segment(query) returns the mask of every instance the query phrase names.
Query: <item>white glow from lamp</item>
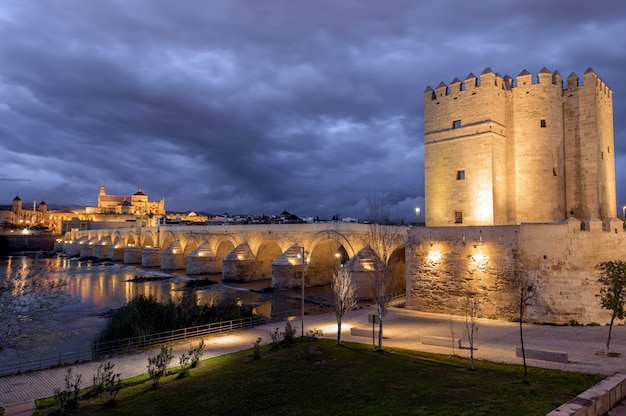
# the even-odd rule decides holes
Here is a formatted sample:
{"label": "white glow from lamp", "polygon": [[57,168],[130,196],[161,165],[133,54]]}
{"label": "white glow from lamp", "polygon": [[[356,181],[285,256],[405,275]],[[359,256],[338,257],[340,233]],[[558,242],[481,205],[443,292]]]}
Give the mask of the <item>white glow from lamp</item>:
{"label": "white glow from lamp", "polygon": [[477,253],[477,254],[472,255],[472,259],[475,264],[481,267],[482,267],[486,266],[489,261],[489,256],[488,256],[484,254]]}
{"label": "white glow from lamp", "polygon": [[442,256],[440,251],[436,250],[431,250],[428,255],[428,260],[432,263],[436,263],[440,260]]}

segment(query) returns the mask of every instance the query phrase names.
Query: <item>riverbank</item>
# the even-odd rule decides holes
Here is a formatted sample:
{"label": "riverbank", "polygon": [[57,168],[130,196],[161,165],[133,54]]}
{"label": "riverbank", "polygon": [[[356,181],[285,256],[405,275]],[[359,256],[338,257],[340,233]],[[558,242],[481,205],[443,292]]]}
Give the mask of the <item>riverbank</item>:
{"label": "riverbank", "polygon": [[55,242],[60,236],[49,234],[32,234],[28,235],[16,234],[0,234],[0,256],[6,256],[23,252],[52,251],[54,250]]}
{"label": "riverbank", "polygon": [[[185,291],[193,290],[197,295],[199,304],[210,304],[220,298],[230,298],[241,304],[253,305],[255,314],[278,320],[301,315],[301,290],[268,290],[271,280],[242,283],[223,282],[220,275],[209,275],[187,276],[182,270],[167,274],[159,269],[143,268],[137,265],[128,265],[109,262],[72,259],[56,257],[38,260],[51,266],[53,270],[53,276],[65,277],[68,282],[67,288],[73,301],[50,318],[50,323],[66,335],[64,339],[55,340],[54,344],[41,345],[25,354],[11,353],[5,350],[0,356],[0,375],[29,371],[70,362],[87,360],[91,358],[92,342],[105,326],[112,310],[118,309],[138,295],[154,296],[160,302],[178,301]],[[328,312],[333,309],[323,300],[330,289],[326,287],[307,288],[305,296],[305,312],[307,316]],[[0,268],[11,267],[21,267],[23,261],[33,261],[34,256],[16,256],[0,258]],[[194,288],[187,288],[188,282],[197,279],[214,279],[216,284]],[[158,278],[150,279],[151,275]]]}

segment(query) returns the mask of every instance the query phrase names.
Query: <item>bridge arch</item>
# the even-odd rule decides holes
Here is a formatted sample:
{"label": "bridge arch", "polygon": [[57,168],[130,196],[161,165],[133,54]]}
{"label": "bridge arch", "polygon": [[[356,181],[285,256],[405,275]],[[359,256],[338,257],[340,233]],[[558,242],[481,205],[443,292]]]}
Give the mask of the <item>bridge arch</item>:
{"label": "bridge arch", "polygon": [[389,257],[388,264],[388,279],[390,283],[388,293],[392,296],[398,295],[406,291],[406,249],[405,244],[396,248]]}
{"label": "bridge arch", "polygon": [[139,245],[143,247],[156,247],[157,245],[157,241],[156,237],[152,231],[148,231],[146,232],[141,234],[142,241],[139,241]]}
{"label": "bridge arch", "polygon": [[157,233],[157,239],[155,246],[160,247],[158,248],[164,249],[171,245],[173,242],[177,240],[176,236],[175,235],[172,231],[168,230],[159,230]]}
{"label": "bridge arch", "polygon": [[349,239],[345,236],[339,232],[334,230],[324,230],[315,234],[310,246],[313,250],[320,242],[327,240],[334,240],[338,243],[338,247],[342,246],[349,257],[353,257],[356,253],[355,249]]}
{"label": "bridge arch", "polygon": [[140,244],[140,242],[135,232],[131,232],[127,234],[125,238],[125,246],[135,246]]}
{"label": "bridge arch", "polygon": [[261,243],[255,256],[256,266],[255,264],[256,271],[255,275],[258,280],[271,279],[272,275],[272,262],[282,254],[282,249],[276,241],[269,240]]}

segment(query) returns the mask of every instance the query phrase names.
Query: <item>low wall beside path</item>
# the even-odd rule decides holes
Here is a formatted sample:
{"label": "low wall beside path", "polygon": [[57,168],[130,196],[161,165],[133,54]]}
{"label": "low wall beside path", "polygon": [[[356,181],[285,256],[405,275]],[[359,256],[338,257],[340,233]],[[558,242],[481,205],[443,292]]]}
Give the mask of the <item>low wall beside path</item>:
{"label": "low wall beside path", "polygon": [[600,416],[605,415],[619,403],[626,395],[626,373],[615,373],[580,394],[568,402],[551,411],[547,416]]}

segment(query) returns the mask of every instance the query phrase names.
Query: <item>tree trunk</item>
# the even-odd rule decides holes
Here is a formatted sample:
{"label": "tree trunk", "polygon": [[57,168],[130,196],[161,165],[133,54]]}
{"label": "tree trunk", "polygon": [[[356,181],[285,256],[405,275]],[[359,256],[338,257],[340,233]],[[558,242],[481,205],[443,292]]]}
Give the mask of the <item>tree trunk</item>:
{"label": "tree trunk", "polygon": [[613,313],[611,319],[609,327],[609,331],[606,346],[606,354],[608,357],[609,353],[609,348],[611,337],[612,332],[612,328],[614,321],[615,317],[615,313]]}
{"label": "tree trunk", "polygon": [[520,315],[519,319],[520,337],[521,346],[523,362],[524,371],[523,382],[524,384],[528,384],[528,376],[526,360],[525,353],[523,337],[523,312],[524,296],[523,291],[520,291]]}
{"label": "tree trunk", "polygon": [[338,320],[338,326],[337,341],[337,345],[341,345],[341,335],[342,321],[340,317]]}
{"label": "tree trunk", "polygon": [[382,313],[379,313],[379,328],[378,341],[378,345],[377,349],[378,351],[382,351],[383,347],[382,343],[383,337],[383,322]]}

